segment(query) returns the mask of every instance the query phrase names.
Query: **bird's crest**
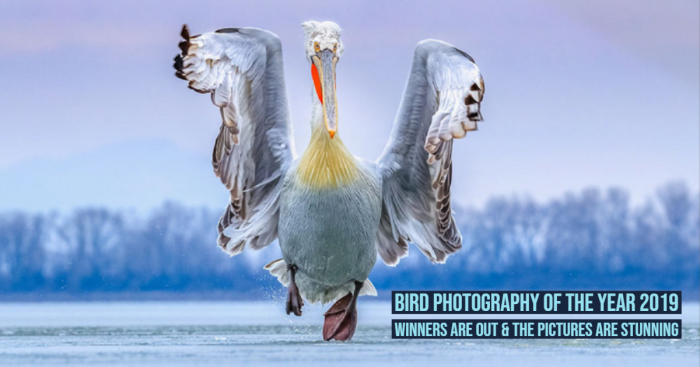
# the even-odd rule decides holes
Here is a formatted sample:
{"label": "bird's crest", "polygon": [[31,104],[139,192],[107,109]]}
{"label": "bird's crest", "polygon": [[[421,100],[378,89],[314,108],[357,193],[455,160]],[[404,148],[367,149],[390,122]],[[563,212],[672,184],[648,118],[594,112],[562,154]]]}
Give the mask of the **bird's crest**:
{"label": "bird's crest", "polygon": [[338,48],[337,55],[341,55],[344,48],[341,39],[342,30],[339,25],[330,21],[317,22],[319,21],[307,21],[301,24],[304,31],[305,37],[305,47],[307,51],[307,56],[310,57],[314,52],[314,44],[317,43],[323,48],[329,45],[338,44]]}

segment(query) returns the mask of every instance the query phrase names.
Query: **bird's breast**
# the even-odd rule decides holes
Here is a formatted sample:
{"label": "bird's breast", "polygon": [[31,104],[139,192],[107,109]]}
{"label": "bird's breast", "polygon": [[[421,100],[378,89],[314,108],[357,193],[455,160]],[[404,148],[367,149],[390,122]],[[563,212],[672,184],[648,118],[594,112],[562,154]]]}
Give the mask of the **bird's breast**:
{"label": "bird's breast", "polygon": [[291,172],[287,177],[280,196],[279,243],[286,261],[299,267],[300,271],[320,281],[343,282],[349,279],[365,279],[376,260],[375,240],[381,213],[381,190],[378,178],[358,165],[357,178],[351,182],[323,188],[306,184]]}

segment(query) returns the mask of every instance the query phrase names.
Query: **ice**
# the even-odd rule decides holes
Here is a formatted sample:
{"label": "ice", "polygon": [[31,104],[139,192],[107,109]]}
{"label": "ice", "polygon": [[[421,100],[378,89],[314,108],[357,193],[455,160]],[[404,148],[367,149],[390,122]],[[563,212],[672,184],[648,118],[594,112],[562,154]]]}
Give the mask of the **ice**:
{"label": "ice", "polygon": [[[434,366],[448,364],[479,366],[613,366],[656,366],[660,365],[697,366],[700,362],[700,341],[698,330],[698,304],[683,304],[683,339],[637,340],[392,340],[390,326],[390,303],[366,301],[359,305],[360,324],[354,339],[349,343],[321,341],[322,307],[306,307],[302,318],[284,315],[283,303],[187,302],[33,303],[0,303],[0,365],[64,366],[69,365],[94,366],[204,366],[240,365],[297,366],[354,365]],[[655,318],[677,318],[678,315],[656,315]],[[493,319],[497,315],[484,315]],[[625,315],[630,318],[640,315]]]}

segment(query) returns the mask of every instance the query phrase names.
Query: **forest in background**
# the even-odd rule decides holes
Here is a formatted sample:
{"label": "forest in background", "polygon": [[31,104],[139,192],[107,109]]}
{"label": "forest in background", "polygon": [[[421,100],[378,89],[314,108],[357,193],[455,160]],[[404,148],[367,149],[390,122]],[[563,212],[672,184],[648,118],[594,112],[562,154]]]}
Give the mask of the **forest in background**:
{"label": "forest in background", "polygon": [[[684,291],[684,299],[697,299],[700,286],[700,194],[691,192],[681,181],[663,185],[644,205],[632,206],[627,191],[617,188],[605,190],[591,188],[542,203],[523,197],[492,198],[480,209],[455,207],[455,216],[463,236],[463,249],[448,259],[445,265],[433,265],[412,245],[408,256],[395,268],[387,267],[379,260],[370,278],[383,295],[381,290],[455,289],[466,290],[565,290],[574,289],[609,290],[660,289]],[[102,208],[85,208],[66,213],[0,212],[0,294],[5,299],[30,295],[49,298],[58,295],[80,298],[96,294],[116,296],[128,294],[139,299],[155,293],[176,296],[211,294],[234,299],[264,299],[264,292],[282,287],[261,267],[280,256],[276,243],[259,252],[247,251],[231,259],[216,246],[216,227],[219,211],[186,207],[170,201],[146,214]]]}

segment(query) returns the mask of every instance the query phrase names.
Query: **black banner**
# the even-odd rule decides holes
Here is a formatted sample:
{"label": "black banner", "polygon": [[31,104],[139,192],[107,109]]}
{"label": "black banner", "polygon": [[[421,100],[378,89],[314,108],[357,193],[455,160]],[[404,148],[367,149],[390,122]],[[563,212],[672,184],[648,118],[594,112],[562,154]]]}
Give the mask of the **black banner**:
{"label": "black banner", "polygon": [[682,295],[680,291],[468,291],[392,291],[392,314],[563,314],[682,314]]}
{"label": "black banner", "polygon": [[439,319],[435,320],[392,320],[392,339],[682,339],[682,320],[648,320],[545,320],[541,319],[523,320],[460,320]]}

